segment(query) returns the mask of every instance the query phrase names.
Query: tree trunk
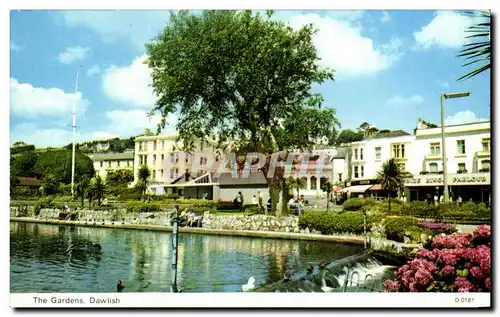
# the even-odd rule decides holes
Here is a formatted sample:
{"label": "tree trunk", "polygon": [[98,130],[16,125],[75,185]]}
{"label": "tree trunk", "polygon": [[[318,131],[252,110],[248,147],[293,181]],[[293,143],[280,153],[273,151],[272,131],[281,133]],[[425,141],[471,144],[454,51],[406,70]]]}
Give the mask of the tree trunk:
{"label": "tree trunk", "polygon": [[288,208],[287,203],[289,199],[289,194],[287,190],[286,189],[285,181],[284,178],[281,182],[281,208],[278,208],[276,213],[277,217],[287,216],[288,212]]}
{"label": "tree trunk", "polygon": [[391,207],[391,198],[390,191],[388,191],[388,212],[390,215]]}
{"label": "tree trunk", "polygon": [[281,190],[281,188],[276,186],[277,185],[270,185],[269,188],[270,195],[271,201],[271,209],[270,214],[272,215],[276,215],[278,214],[277,210],[277,206]]}
{"label": "tree trunk", "polygon": [[331,193],[327,192],[327,213],[329,210],[329,206],[330,198],[330,194]]}

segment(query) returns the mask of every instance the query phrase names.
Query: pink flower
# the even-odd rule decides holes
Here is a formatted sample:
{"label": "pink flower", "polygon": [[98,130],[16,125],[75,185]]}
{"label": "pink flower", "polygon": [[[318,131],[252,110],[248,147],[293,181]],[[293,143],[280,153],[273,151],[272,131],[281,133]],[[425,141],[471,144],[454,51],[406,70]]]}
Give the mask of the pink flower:
{"label": "pink flower", "polygon": [[475,266],[470,269],[470,274],[475,278],[481,278],[483,277],[482,270],[481,271],[480,267]]}
{"label": "pink flower", "polygon": [[469,292],[473,290],[474,289],[474,285],[467,279],[463,277],[457,277],[455,281],[454,286],[458,288],[458,292]]}
{"label": "pink flower", "polygon": [[396,281],[395,281],[388,280],[384,282],[384,286],[386,290],[390,292],[394,292],[398,291],[398,290],[400,286],[398,282]]}
{"label": "pink flower", "polygon": [[415,283],[413,282],[409,284],[409,288],[410,292],[418,292],[418,288],[417,290]]}
{"label": "pink flower", "polygon": [[481,225],[476,228],[473,234],[475,239],[480,238],[490,238],[491,236],[491,227],[488,225]]}
{"label": "pink flower", "polygon": [[489,277],[485,279],[485,286],[487,290],[491,290],[491,278]]}
{"label": "pink flower", "polygon": [[416,272],[415,276],[415,280],[417,284],[424,286],[428,284],[432,281],[432,274],[428,271],[425,269],[420,269]]}
{"label": "pink flower", "polygon": [[449,265],[445,266],[442,270],[443,277],[444,276],[454,276],[456,272],[455,268],[452,266]]}
{"label": "pink flower", "polygon": [[445,264],[443,265],[448,265],[452,266],[456,265],[457,261],[456,256],[453,254],[449,254],[443,254],[440,259]]}

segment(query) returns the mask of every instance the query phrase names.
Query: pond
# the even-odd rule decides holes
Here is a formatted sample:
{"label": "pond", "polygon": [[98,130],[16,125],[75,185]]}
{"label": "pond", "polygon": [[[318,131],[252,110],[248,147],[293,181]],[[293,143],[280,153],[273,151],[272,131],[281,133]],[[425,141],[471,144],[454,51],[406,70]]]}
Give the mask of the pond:
{"label": "pond", "polygon": [[[124,292],[170,292],[172,272],[171,268],[172,234],[168,232],[52,225],[20,222],[10,222],[10,289],[12,293],[79,292],[99,293],[106,292],[116,292],[117,281],[121,278],[126,286]],[[315,264],[342,258],[362,252],[362,246],[323,242],[191,234],[181,234],[179,238],[178,255],[178,283],[184,292],[240,292],[250,277],[255,277],[255,286],[260,286],[280,280],[287,269],[303,271],[309,263]]]}

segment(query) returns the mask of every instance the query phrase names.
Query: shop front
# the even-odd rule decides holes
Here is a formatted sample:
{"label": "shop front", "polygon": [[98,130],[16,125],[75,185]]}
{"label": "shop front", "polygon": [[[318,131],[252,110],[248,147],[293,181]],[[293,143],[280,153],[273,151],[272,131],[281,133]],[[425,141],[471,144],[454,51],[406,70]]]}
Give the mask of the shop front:
{"label": "shop front", "polygon": [[[448,174],[448,178],[449,196],[452,201],[456,201],[460,197],[463,202],[469,201],[482,202],[489,204],[491,200],[491,195],[490,172],[485,173],[474,173]],[[439,198],[443,193],[444,188],[443,175],[419,175],[404,180],[405,187],[409,193],[409,201],[418,200],[422,201],[432,199],[436,194]]]}

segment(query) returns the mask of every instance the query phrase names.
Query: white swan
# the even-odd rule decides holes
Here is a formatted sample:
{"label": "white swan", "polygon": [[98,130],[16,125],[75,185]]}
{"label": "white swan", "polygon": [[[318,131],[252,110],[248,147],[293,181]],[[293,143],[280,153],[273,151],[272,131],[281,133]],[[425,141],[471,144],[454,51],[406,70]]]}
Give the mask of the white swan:
{"label": "white swan", "polygon": [[242,285],[242,289],[245,293],[246,292],[254,288],[255,288],[255,279],[254,277],[250,277],[247,284],[246,285]]}

